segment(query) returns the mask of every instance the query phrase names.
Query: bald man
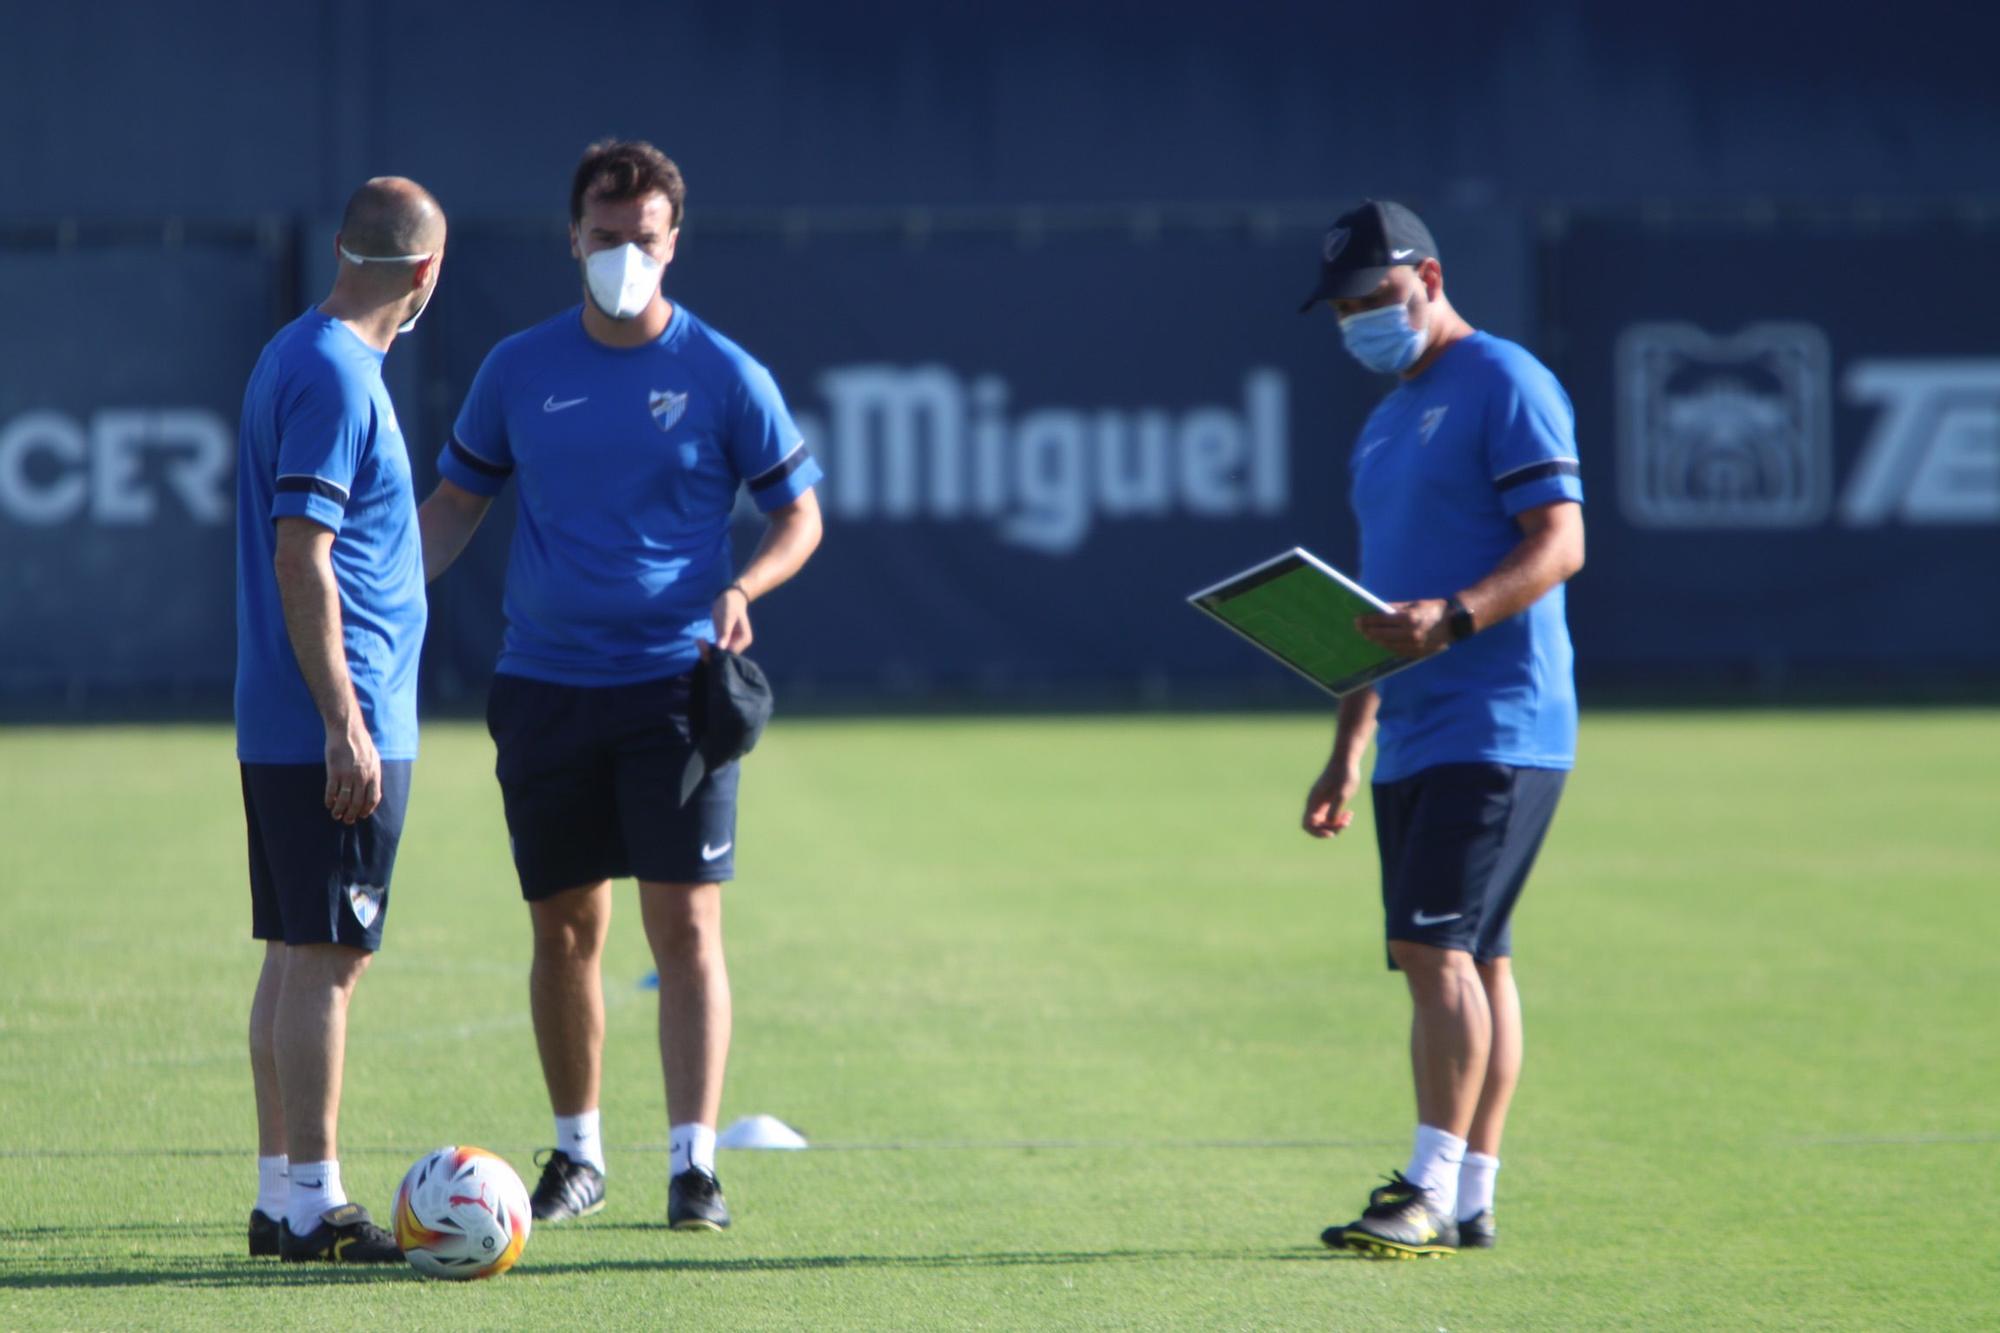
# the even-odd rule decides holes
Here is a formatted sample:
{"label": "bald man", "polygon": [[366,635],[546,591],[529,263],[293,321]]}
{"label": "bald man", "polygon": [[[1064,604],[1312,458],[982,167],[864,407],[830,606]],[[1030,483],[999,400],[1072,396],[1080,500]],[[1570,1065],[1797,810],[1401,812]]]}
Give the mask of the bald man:
{"label": "bald man", "polygon": [[417,745],[416,666],[426,618],[425,588],[409,459],[380,368],[395,336],[412,328],[437,286],[447,225],[436,200],[411,180],[377,177],[350,198],[336,241],[338,275],[327,299],[282,329],[263,350],[247,385],[240,426],[237,494],[237,746],[247,826],[253,937],[265,943],[249,1031],[259,1139],[259,1191],[248,1225],[250,1254],[347,1263],[400,1262],[398,1246],[341,1187],[336,1138],[348,1000],[381,939]]}

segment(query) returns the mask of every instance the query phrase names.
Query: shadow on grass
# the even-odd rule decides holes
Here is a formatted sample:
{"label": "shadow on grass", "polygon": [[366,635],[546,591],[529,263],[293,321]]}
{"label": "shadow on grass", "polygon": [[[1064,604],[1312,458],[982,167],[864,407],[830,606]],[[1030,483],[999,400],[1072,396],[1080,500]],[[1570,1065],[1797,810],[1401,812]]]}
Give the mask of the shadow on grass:
{"label": "shadow on grass", "polygon": [[0,1227],[0,1242],[9,1241],[53,1239],[87,1240],[97,1236],[139,1234],[180,1237],[203,1236],[243,1236],[245,1228],[242,1223],[215,1223],[183,1222],[168,1226],[155,1221],[145,1222],[18,1226]]}
{"label": "shadow on grass", "polygon": [[617,1259],[523,1266],[521,1272],[551,1275],[656,1270],[701,1273],[752,1273],[813,1271],[847,1269],[971,1269],[1078,1266],[1160,1262],[1263,1262],[1334,1256],[1316,1246],[1316,1252],[1298,1251],[1151,1249],[1076,1251],[1010,1251],[934,1254],[821,1255],[702,1258]]}
{"label": "shadow on grass", "polygon": [[[718,1274],[757,1274],[841,1270],[930,1270],[1076,1266],[1160,1262],[1265,1262],[1355,1258],[1313,1247],[1290,1250],[1141,1249],[1082,1251],[1010,1251],[936,1254],[850,1254],[716,1258],[614,1259],[546,1264],[529,1261],[514,1271],[529,1278],[648,1271]],[[0,1272],[0,1290],[13,1290],[177,1286],[227,1288],[424,1281],[410,1269],[394,1266],[283,1265],[273,1260],[179,1262],[164,1260],[158,1269],[107,1267],[101,1259],[74,1259],[75,1271]]]}
{"label": "shadow on grass", "polygon": [[0,1291],[47,1289],[97,1289],[139,1287],[178,1287],[233,1288],[372,1284],[425,1280],[404,1265],[363,1266],[284,1264],[274,1259],[244,1259],[232,1262],[179,1262],[163,1260],[159,1268],[120,1268],[107,1266],[102,1260],[78,1260],[75,1271],[0,1272]]}

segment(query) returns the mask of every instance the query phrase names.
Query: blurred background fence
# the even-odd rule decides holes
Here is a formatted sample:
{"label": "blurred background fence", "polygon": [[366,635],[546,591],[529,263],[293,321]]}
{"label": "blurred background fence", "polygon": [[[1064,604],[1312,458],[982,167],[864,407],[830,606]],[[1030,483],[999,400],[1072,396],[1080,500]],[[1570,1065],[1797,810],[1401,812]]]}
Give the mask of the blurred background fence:
{"label": "blurred background fence", "polygon": [[[1344,456],[1380,385],[1345,360],[1332,319],[1294,316],[1332,213],[1364,194],[1405,199],[1432,223],[1454,300],[1476,325],[1524,342],[1553,366],[1574,398],[1589,506],[1590,563],[1570,602],[1585,692],[1720,696],[1992,694],[2000,664],[2000,358],[1988,308],[2000,285],[2000,107],[1983,62],[2000,22],[1979,14],[1799,26],[1804,8],[1692,5],[1664,14],[1577,3],[1425,9],[1421,24],[1378,6],[802,5],[265,4],[0,8],[0,713],[17,717],[200,714],[226,709],[232,668],[233,452],[243,378],[271,331],[325,293],[339,204],[368,174],[409,173],[437,192],[453,222],[441,295],[386,367],[423,489],[474,369],[494,341],[579,299],[564,232],[568,175],[583,144],[608,132],[652,138],[683,164],[691,209],[667,290],[770,364],[826,469],[827,545],[799,581],[760,609],[758,653],[791,703],[836,707],[1306,702],[1312,695],[1181,605],[1186,591],[1292,543],[1352,563]],[[423,688],[433,710],[475,709],[496,648],[511,496],[434,596]]]}

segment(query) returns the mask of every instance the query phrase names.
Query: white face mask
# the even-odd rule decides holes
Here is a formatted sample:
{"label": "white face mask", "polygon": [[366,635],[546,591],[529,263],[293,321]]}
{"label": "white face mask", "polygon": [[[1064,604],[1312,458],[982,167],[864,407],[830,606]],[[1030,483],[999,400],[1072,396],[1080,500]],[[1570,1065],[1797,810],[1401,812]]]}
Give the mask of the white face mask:
{"label": "white face mask", "polygon": [[592,253],[584,259],[587,288],[593,301],[603,313],[615,320],[629,320],[644,312],[659,289],[664,265],[632,242],[621,246]]}
{"label": "white face mask", "polygon": [[[416,264],[433,258],[431,253],[397,256],[360,256],[342,246],[339,252],[345,260],[358,266],[372,263],[391,264]],[[437,288],[434,280],[430,288],[425,294],[416,311],[404,322],[398,326],[398,334],[407,334],[413,329]]]}

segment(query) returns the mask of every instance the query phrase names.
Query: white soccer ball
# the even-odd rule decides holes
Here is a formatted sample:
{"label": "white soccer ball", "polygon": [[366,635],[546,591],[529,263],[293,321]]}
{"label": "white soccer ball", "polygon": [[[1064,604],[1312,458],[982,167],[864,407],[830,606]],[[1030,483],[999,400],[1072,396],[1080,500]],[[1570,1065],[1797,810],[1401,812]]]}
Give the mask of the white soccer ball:
{"label": "white soccer ball", "polygon": [[428,1154],[411,1166],[398,1191],[394,1213],[395,1238],[411,1265],[426,1276],[459,1280],[484,1278],[503,1273],[517,1261],[532,1229],[529,1195],[519,1176],[501,1157],[475,1146],[446,1146]]}

